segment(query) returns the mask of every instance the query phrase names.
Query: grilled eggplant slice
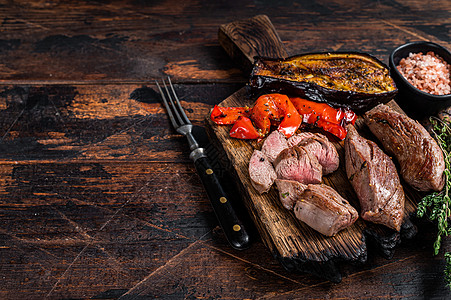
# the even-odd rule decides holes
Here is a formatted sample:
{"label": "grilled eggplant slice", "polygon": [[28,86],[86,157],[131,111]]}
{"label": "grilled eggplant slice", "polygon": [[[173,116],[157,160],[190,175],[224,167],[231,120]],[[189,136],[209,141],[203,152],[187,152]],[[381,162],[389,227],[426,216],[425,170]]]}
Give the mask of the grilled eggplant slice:
{"label": "grilled eggplant slice", "polygon": [[397,92],[396,85],[390,76],[388,67],[377,59],[367,54],[355,52],[348,52],[344,53],[337,52],[333,53],[316,53],[292,56],[286,59],[255,57],[253,70],[251,74],[250,85],[255,91],[272,92],[278,92],[303,97],[318,102],[325,102],[334,107],[350,108],[357,112],[364,112],[380,103],[387,102],[395,96]]}

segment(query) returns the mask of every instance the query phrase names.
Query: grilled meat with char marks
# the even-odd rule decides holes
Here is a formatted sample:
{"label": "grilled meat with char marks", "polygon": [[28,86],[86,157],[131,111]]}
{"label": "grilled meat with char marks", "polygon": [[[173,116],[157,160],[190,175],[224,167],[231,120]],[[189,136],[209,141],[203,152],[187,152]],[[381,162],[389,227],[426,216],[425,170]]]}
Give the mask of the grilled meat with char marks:
{"label": "grilled meat with char marks", "polygon": [[360,136],[354,126],[348,124],[347,128],[348,132],[344,143],[345,149],[345,162],[347,175],[358,197],[361,207],[361,216],[364,220],[384,225],[397,231],[400,230],[404,215],[404,203],[405,201],[404,192],[400,182],[396,168],[393,162],[375,143]]}
{"label": "grilled meat with char marks", "polygon": [[263,192],[268,192],[277,177],[274,169],[272,165],[264,153],[258,150],[254,150],[249,163],[249,173],[252,185],[260,194],[265,193]]}
{"label": "grilled meat with char marks", "polygon": [[364,119],[373,134],[379,139],[387,153],[395,156],[401,168],[400,172],[404,180],[414,188],[421,191],[427,191],[431,190],[440,191],[444,185],[444,178],[443,174],[445,167],[444,157],[442,152],[436,141],[432,138],[425,128],[420,124],[406,115],[395,111],[387,105],[381,104],[365,113]]}
{"label": "grilled meat with char marks", "polygon": [[288,138],[288,146],[302,146],[316,156],[318,160],[322,167],[323,174],[325,175],[333,172],[337,170],[339,166],[339,158],[338,153],[335,147],[327,138],[327,137],[319,133],[303,132]]}
{"label": "grilled meat with char marks", "polygon": [[274,164],[277,176],[280,179],[284,179],[295,180],[305,184],[314,183],[320,183],[322,179],[322,168],[315,155],[303,147],[294,146],[294,147],[283,150],[275,160]]}
{"label": "grilled meat with char marks", "polygon": [[280,199],[286,208],[287,201],[289,201],[288,207],[294,206],[294,212],[296,217],[317,231],[327,236],[333,236],[338,232],[352,225],[358,219],[358,213],[353,207],[332,188],[324,184],[310,184],[306,185],[292,180],[283,180],[277,179],[276,181],[279,191]]}

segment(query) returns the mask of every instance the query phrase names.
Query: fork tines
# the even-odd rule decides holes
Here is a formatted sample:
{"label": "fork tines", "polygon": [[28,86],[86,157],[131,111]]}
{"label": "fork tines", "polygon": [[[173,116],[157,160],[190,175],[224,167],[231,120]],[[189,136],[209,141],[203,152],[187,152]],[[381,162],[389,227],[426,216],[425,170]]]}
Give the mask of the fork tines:
{"label": "fork tines", "polygon": [[162,89],[157,80],[155,81],[160,93],[165,106],[171,121],[174,127],[177,128],[183,125],[191,124],[182,107],[175,91],[172,83],[169,76],[167,77],[169,88],[166,84],[164,78],[162,78],[162,82],[166,93],[166,97]]}

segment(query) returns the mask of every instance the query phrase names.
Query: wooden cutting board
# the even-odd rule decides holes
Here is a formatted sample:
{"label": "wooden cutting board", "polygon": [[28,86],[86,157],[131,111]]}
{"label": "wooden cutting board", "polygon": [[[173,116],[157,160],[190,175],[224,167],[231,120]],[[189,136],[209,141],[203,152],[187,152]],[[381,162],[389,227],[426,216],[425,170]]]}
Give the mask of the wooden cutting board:
{"label": "wooden cutting board", "polygon": [[[248,172],[248,163],[255,148],[260,150],[261,142],[234,139],[229,136],[230,126],[217,126],[207,116],[207,122],[212,137],[225,153],[233,166],[232,171],[239,185],[243,200],[265,244],[286,269],[312,273],[337,283],[342,279],[336,262],[343,261],[357,263],[365,263],[367,256],[367,245],[370,240],[386,257],[390,258],[401,236],[411,236],[415,234],[415,230],[410,221],[406,221],[400,234],[380,225],[365,222],[360,218],[351,226],[332,237],[325,237],[297,219],[292,212],[284,208],[279,199],[278,192],[274,185],[268,193],[260,195],[251,184]],[[262,14],[251,19],[237,21],[220,26],[218,35],[220,44],[232,58],[247,73],[251,70],[254,56],[278,57],[283,58],[288,57],[288,53],[268,17]],[[323,181],[335,189],[360,212],[360,206],[355,193],[345,173],[343,141],[336,139],[332,141],[337,148],[340,158],[340,167],[336,172],[323,177]],[[219,104],[221,106],[252,106],[256,99],[250,95],[248,88],[244,87]],[[406,195],[406,216],[414,213],[420,196],[404,184]],[[370,135],[359,116],[356,126],[365,137]],[[393,100],[388,104],[399,111],[400,109]]]}

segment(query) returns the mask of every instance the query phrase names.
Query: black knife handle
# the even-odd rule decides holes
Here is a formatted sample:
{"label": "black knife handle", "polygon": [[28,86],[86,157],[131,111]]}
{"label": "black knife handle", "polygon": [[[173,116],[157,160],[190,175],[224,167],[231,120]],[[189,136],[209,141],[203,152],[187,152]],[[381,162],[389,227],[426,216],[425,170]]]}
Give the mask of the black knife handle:
{"label": "black knife handle", "polygon": [[194,162],[195,166],[205,188],[217,218],[227,239],[232,247],[236,249],[241,250],[248,248],[250,243],[250,239],[244,224],[239,219],[231,204],[229,196],[226,193],[213,169],[210,164],[207,157],[199,157]]}

